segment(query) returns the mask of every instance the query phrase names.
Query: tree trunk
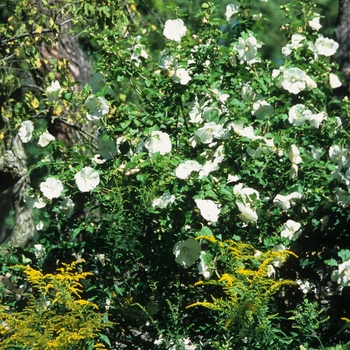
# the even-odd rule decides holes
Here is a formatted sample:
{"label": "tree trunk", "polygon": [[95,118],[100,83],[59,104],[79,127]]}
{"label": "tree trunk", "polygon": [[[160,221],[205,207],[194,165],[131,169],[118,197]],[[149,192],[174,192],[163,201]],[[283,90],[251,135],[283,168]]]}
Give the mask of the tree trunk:
{"label": "tree trunk", "polygon": [[4,156],[0,158],[0,171],[3,171],[8,180],[7,185],[12,186],[12,199],[15,216],[12,234],[2,244],[13,246],[26,246],[34,237],[34,223],[32,213],[32,208],[28,208],[25,203],[25,196],[29,186],[29,179],[27,173],[27,158],[22,143],[17,134],[17,136],[11,138],[9,147]]}
{"label": "tree trunk", "polygon": [[350,0],[339,0],[339,12],[338,16],[337,25],[335,29],[335,36],[336,40],[339,44],[339,48],[337,53],[335,59],[339,66],[340,71],[344,74],[344,85],[341,92],[344,96],[349,95],[350,77]]}

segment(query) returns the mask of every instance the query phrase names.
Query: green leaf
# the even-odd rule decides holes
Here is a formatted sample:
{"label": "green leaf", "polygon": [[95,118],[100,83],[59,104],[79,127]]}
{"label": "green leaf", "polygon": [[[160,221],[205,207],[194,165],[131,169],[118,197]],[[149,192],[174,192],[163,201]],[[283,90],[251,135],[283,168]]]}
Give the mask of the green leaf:
{"label": "green leaf", "polygon": [[350,260],[350,250],[344,249],[343,249],[338,252],[338,255],[342,260],[344,262],[348,260]]}
{"label": "green leaf", "polygon": [[118,295],[123,296],[124,294],[124,290],[125,292],[124,288],[121,288],[115,284],[114,287],[115,291]]}
{"label": "green leaf", "polygon": [[329,260],[325,260],[324,263],[330,266],[338,266],[338,262],[334,259],[327,259]]}
{"label": "green leaf", "polygon": [[81,231],[81,228],[79,227],[73,230],[72,240],[73,238],[74,240]]}
{"label": "green leaf", "polygon": [[103,97],[109,93],[109,87],[108,85],[104,85],[99,91],[97,95],[97,96],[101,96]]}
{"label": "green leaf", "polygon": [[111,347],[111,343],[108,337],[108,336],[105,335],[100,333],[99,336],[100,339],[104,342],[110,347]]}
{"label": "green leaf", "polygon": [[209,227],[205,226],[203,226],[200,231],[199,234],[205,236],[214,236],[212,231]]}
{"label": "green leaf", "polygon": [[232,190],[229,190],[223,187],[221,187],[220,190],[221,194],[222,194],[226,196],[231,198],[233,197],[233,193]]}

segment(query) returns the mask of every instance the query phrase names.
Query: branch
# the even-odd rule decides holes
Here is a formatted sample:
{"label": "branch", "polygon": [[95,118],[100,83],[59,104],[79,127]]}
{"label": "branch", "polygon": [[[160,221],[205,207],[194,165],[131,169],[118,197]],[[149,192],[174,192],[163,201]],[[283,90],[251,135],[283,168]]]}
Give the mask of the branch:
{"label": "branch", "polygon": [[58,120],[66,125],[67,125],[74,129],[75,130],[87,135],[93,139],[96,139],[96,137],[88,132],[84,130],[80,127],[74,124],[72,124],[68,122],[61,118],[58,118]]}
{"label": "branch", "polygon": [[41,33],[33,32],[34,33],[29,33],[29,32],[18,35],[15,36],[5,40],[0,44],[0,46],[4,46],[10,42],[16,40],[21,39],[25,37],[32,36],[37,36],[43,33],[53,33],[55,32],[51,29],[43,29]]}
{"label": "branch", "polygon": [[158,22],[159,23],[163,26],[164,26],[164,22],[162,18],[152,9],[146,4],[145,3],[143,0],[139,0],[142,5],[151,13]]}
{"label": "branch", "polygon": [[124,4],[123,4],[126,11],[130,20],[133,24],[135,24],[135,20],[132,14],[128,4],[124,1]]}

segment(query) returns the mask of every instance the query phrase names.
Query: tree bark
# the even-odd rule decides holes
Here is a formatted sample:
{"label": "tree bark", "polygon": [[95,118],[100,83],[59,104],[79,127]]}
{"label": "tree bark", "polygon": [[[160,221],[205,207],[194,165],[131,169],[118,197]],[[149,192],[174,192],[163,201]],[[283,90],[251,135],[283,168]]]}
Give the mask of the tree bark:
{"label": "tree bark", "polygon": [[34,223],[32,213],[32,208],[28,208],[25,204],[25,198],[26,192],[30,186],[27,171],[27,158],[22,143],[17,135],[9,140],[8,148],[0,158],[1,189],[4,190],[12,187],[12,199],[15,216],[14,221],[14,226],[11,235],[1,244],[13,246],[26,246],[34,237]]}
{"label": "tree bark", "polygon": [[349,95],[350,77],[350,0],[339,0],[339,11],[338,16],[337,25],[335,29],[335,35],[336,41],[340,44],[336,55],[335,60],[339,65],[339,70],[343,73],[344,77],[344,85],[342,91],[343,95]]}

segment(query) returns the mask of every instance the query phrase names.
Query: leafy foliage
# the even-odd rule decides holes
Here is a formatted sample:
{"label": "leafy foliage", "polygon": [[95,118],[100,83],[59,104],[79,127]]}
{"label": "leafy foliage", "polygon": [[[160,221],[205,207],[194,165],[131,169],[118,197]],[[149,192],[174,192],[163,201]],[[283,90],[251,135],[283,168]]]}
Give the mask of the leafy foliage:
{"label": "leafy foliage", "polygon": [[40,349],[44,347],[50,349],[68,349],[95,348],[101,349],[106,347],[101,343],[94,342],[100,331],[110,325],[106,320],[106,315],[99,313],[97,305],[80,297],[82,290],[82,285],[79,281],[92,274],[85,272],[75,272],[78,263],[83,261],[76,261],[59,269],[56,275],[48,274],[44,275],[39,271],[27,266],[16,266],[15,268],[22,270],[27,277],[27,281],[33,286],[31,293],[27,293],[27,305],[21,310],[11,310],[5,305],[1,305],[1,331],[2,343],[1,348],[6,349],[13,347],[24,349]]}
{"label": "leafy foliage", "polygon": [[292,285],[296,283],[289,280],[277,280],[269,278],[275,271],[273,264],[280,265],[284,263],[288,255],[293,253],[286,251],[268,251],[264,253],[254,250],[253,246],[229,240],[222,242],[218,241],[212,236],[197,236],[197,239],[207,239],[213,244],[218,246],[221,254],[217,259],[220,263],[222,272],[219,279],[197,282],[196,285],[217,285],[223,288],[225,297],[212,297],[212,301],[197,302],[187,307],[202,306],[217,311],[219,315],[218,325],[230,330],[230,334],[239,334],[238,338],[230,338],[229,345],[237,347],[251,347],[258,348],[272,344],[277,347],[291,343],[286,339],[279,343],[280,336],[274,333],[272,322],[277,315],[269,314],[269,304],[272,297],[281,288],[286,285]]}

